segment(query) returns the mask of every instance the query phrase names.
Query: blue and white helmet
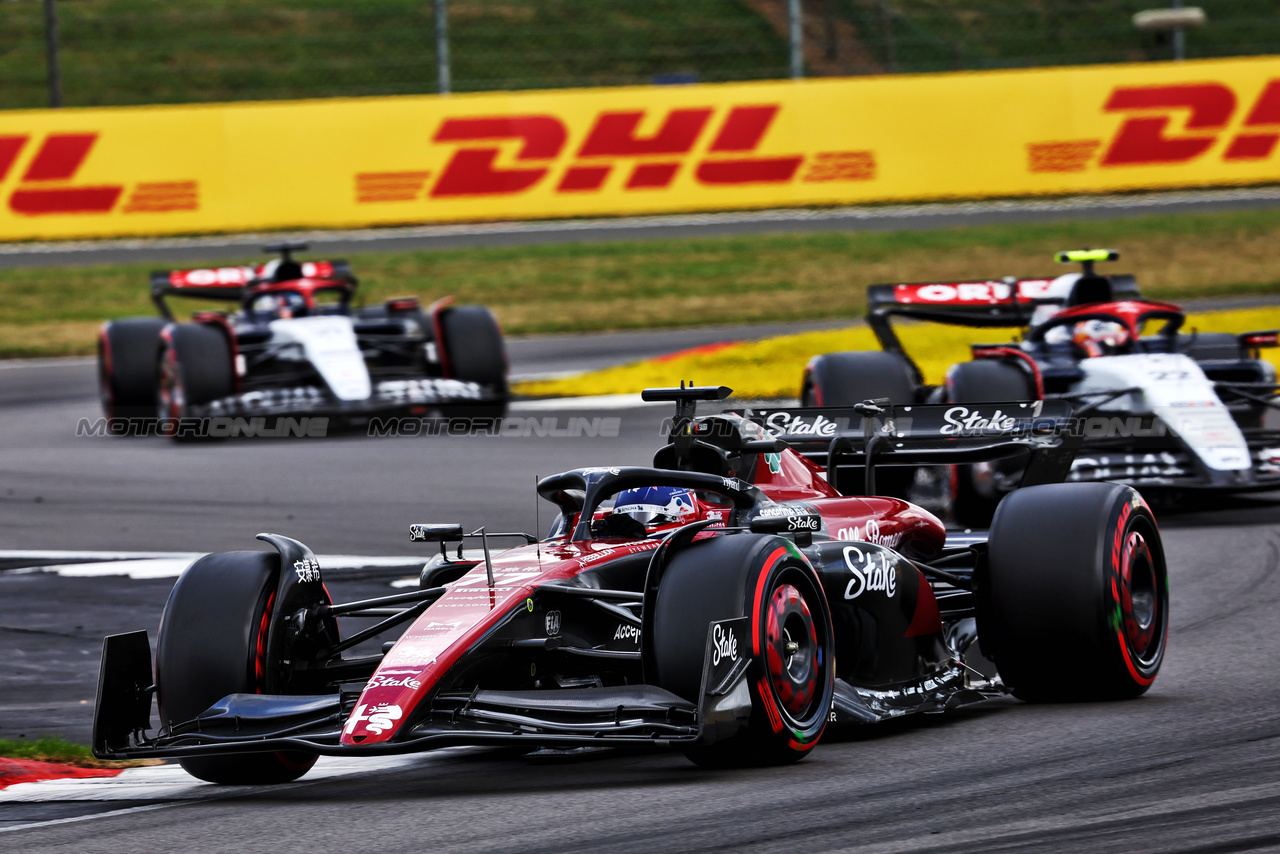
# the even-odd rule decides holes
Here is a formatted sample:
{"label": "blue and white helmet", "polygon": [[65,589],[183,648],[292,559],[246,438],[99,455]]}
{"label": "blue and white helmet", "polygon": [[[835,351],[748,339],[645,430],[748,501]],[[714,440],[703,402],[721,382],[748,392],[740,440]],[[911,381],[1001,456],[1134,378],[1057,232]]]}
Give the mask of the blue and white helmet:
{"label": "blue and white helmet", "polygon": [[693,491],[686,488],[651,486],[620,491],[615,498],[613,513],[628,515],[645,525],[677,523],[695,516],[698,511]]}

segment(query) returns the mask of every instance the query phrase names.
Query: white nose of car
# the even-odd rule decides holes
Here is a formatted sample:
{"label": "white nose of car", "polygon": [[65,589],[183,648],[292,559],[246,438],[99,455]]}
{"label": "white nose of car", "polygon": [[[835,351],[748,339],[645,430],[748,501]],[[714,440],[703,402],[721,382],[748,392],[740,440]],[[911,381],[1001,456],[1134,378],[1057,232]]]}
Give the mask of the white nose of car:
{"label": "white nose of car", "polygon": [[367,367],[359,347],[350,318],[342,316],[319,316],[274,320],[269,325],[276,343],[296,343],[301,345],[305,357],[314,367],[336,397],[343,401],[356,401],[367,400],[373,391]]}

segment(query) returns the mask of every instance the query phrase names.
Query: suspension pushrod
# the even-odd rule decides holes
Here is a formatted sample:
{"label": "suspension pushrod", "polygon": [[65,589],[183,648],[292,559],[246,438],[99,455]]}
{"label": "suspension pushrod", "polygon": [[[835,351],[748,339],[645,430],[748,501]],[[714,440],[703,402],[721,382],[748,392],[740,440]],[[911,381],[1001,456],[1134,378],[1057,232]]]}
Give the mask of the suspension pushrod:
{"label": "suspension pushrod", "polygon": [[446,592],[446,587],[436,587],[402,594],[396,594],[334,605],[323,606],[320,610],[320,616],[338,616],[365,610],[399,604],[420,602],[424,600],[433,601],[438,598]]}
{"label": "suspension pushrod", "polygon": [[328,655],[330,660],[342,652],[399,624],[420,615],[432,603],[428,602],[421,602],[401,612],[352,635],[327,650]]}

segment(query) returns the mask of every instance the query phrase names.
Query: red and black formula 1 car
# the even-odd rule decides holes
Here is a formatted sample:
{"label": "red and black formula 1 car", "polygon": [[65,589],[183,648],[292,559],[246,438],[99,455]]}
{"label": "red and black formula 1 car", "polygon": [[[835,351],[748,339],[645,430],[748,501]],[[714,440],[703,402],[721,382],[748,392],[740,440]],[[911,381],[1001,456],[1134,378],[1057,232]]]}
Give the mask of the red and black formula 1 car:
{"label": "red and black formula 1 car", "polygon": [[[1205,489],[1243,492],[1280,488],[1280,430],[1266,428],[1264,414],[1278,405],[1273,365],[1259,357],[1259,348],[1277,346],[1277,330],[1236,334],[1183,332],[1184,312],[1178,305],[1141,299],[1133,275],[1098,275],[1093,263],[1118,259],[1111,249],[1058,252],[1058,262],[1082,262],[1083,271],[1046,279],[876,285],[868,289],[868,322],[884,351],[830,353],[812,358],[802,375],[802,402],[812,406],[847,406],[868,398],[889,398],[894,404],[952,402],[951,417],[958,425],[972,418],[971,405],[999,401],[1070,400],[1084,441],[1068,481],[1121,481],[1147,491]],[[1022,327],[1021,341],[972,346],[972,360],[951,366],[942,386],[928,386],[889,322],[894,316],[972,327]],[[957,520],[980,527],[989,522],[999,499],[1017,487],[1025,467],[1017,459],[963,467],[953,472],[950,497]]]}
{"label": "red and black formula 1 car", "polygon": [[[163,613],[153,665],[145,630],[105,639],[92,746],[101,758],[175,757],[194,776],[220,783],[286,781],[304,774],[318,755],[377,755],[463,744],[554,746],[668,744],[706,765],[786,762],[804,757],[830,726],[865,724],[914,713],[942,711],[1010,692],[1026,700],[1135,697],[1148,689],[1162,664],[1168,620],[1167,566],[1155,518],[1134,489],[1113,483],[1048,483],[1017,491],[1004,501],[988,536],[948,536],[938,518],[898,498],[840,496],[811,462],[765,432],[752,413],[694,416],[695,401],[725,399],[729,388],[648,389],[643,398],[677,402],[672,441],[656,453],[653,467],[583,468],[544,478],[537,492],[560,511],[547,537],[464,531],[460,525],[413,525],[412,540],[440,543],[440,553],[423,566],[419,590],[355,602],[332,603],[317,559],[303,543],[262,533],[275,550],[211,554],[196,560],[177,581]],[[862,429],[831,431],[839,454],[860,456],[863,463],[969,460],[1015,448],[1027,451],[1038,477],[1052,481],[1070,468],[1061,431],[1069,404],[998,407],[1019,415],[957,433],[947,430],[946,407],[864,407],[837,416],[863,420]],[[403,635],[374,654],[343,654],[404,623]],[[801,438],[812,411],[768,412],[777,424],[785,416]],[[381,621],[342,637],[337,618],[381,617]],[[491,539],[520,536],[526,543],[494,554]],[[153,696],[158,701],[159,727],[152,731]],[[463,552],[467,537],[483,548]]]}
{"label": "red and black formula 1 car", "polygon": [[[502,334],[492,314],[482,306],[456,305],[447,297],[424,309],[415,297],[393,299],[380,306],[356,309],[352,304],[358,282],[345,261],[295,261],[291,253],[307,249],[306,244],[282,244],[265,248],[282,256],[262,266],[183,270],[152,273],[152,298],[162,317],[115,320],[103,324],[99,339],[99,373],[102,404],[108,419],[162,419],[171,423],[215,417],[317,415],[352,417],[384,412],[424,412],[437,409],[500,417],[508,400],[507,359]],[[197,311],[188,323],[178,323],[164,301],[167,296],[238,302],[237,312]]]}

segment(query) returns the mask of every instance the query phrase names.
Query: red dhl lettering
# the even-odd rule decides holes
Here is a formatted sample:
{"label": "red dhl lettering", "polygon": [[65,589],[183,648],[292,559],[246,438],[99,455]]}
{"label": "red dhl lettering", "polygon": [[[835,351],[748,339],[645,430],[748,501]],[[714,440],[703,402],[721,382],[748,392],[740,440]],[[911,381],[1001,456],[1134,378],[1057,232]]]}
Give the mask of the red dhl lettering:
{"label": "red dhl lettering", "polygon": [[[670,186],[710,128],[714,133],[705,156],[694,166],[694,180],[708,187],[792,182],[806,158],[802,153],[773,157],[747,157],[759,148],[781,109],[777,103],[732,106],[717,127],[714,106],[670,109],[650,134],[640,132],[646,110],[606,111],[598,115],[569,163],[560,165],[570,135],[563,121],[550,115],[444,119],[432,140],[437,144],[459,144],[428,194],[432,198],[471,197],[519,194],[533,189],[554,173],[559,172],[554,192],[580,194],[601,191],[615,170],[630,165],[624,185],[627,191],[664,189]],[[876,176],[872,152],[820,152],[806,181],[871,180]],[[417,187],[381,193],[370,192],[372,172],[357,175],[357,201],[408,201],[418,197]],[[514,155],[516,167],[496,167],[502,144],[519,143]]]}
{"label": "red dhl lettering", "polygon": [[[1096,165],[1107,168],[1190,163],[1204,156],[1223,138],[1238,107],[1237,93],[1218,81],[1200,83],[1151,86],[1123,86],[1114,88],[1101,110],[1126,116],[1107,145],[1101,140],[1071,140],[1030,143],[1028,147],[1028,167],[1031,172],[1084,172],[1100,149],[1103,153]],[[1238,132],[1233,135],[1220,156],[1225,162],[1254,161],[1270,158],[1280,138],[1280,80],[1270,80],[1253,103]],[[1182,127],[1175,132],[1169,129],[1180,117]]]}
{"label": "red dhl lettering", "polygon": [[[9,208],[16,213],[29,216],[54,214],[109,213],[125,189],[122,185],[88,186],[50,186],[55,182],[61,184],[74,178],[97,141],[97,133],[76,133],[72,134],[50,134],[45,139],[27,167],[20,186],[9,197]],[[7,146],[0,150],[0,175],[6,175],[26,144],[27,137],[9,137]]]}
{"label": "red dhl lettering", "polygon": [[[73,185],[73,181],[98,141],[99,134],[95,132],[57,133],[47,135],[30,160],[17,188],[9,195],[8,206],[12,212],[25,216],[84,214],[103,214],[112,212],[125,190],[125,185]],[[137,184],[123,209],[124,213],[163,212],[197,209],[197,183],[193,181],[147,182]],[[0,136],[0,181],[6,180],[30,140],[29,135]]]}

